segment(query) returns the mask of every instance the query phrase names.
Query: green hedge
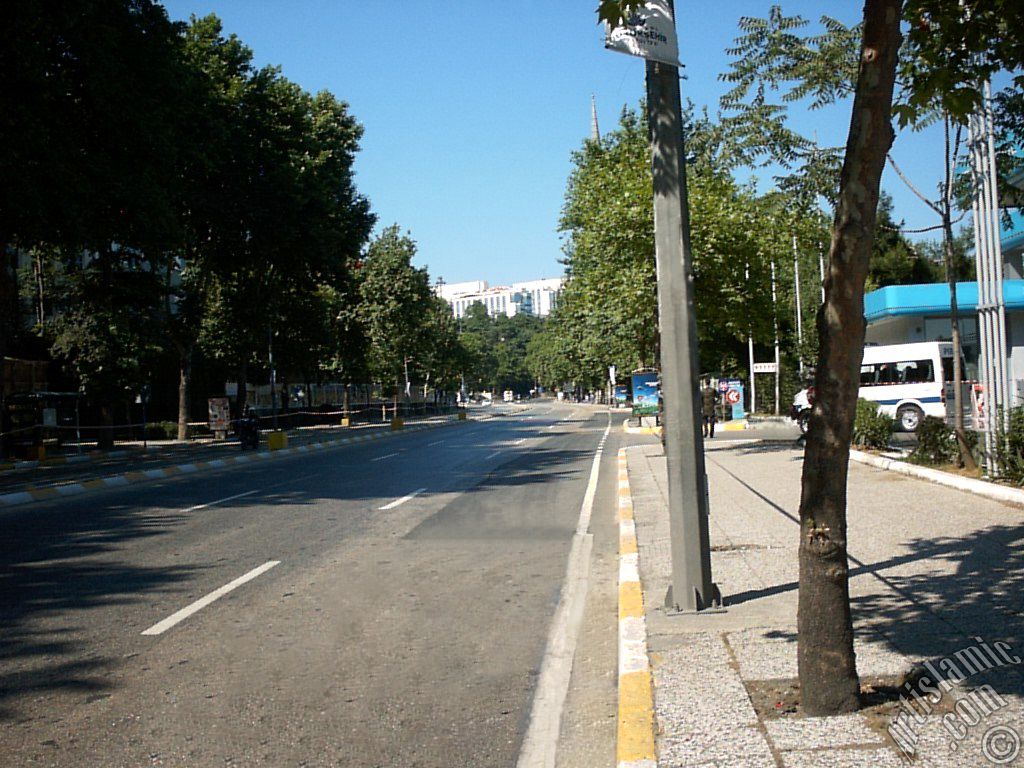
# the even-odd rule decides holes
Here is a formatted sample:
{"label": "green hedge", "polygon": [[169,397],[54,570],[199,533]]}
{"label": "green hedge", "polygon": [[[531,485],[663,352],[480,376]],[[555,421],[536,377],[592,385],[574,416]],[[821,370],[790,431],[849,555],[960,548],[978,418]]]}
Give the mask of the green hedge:
{"label": "green hedge", "polygon": [[1000,426],[997,433],[996,448],[996,457],[999,467],[999,478],[1018,484],[1024,484],[1024,407],[1019,406],[1010,409],[1006,420],[1007,426],[1003,427],[1004,420],[1001,418],[996,421]]}
{"label": "green hedge", "polygon": [[864,399],[858,399],[856,409],[852,440],[854,446],[865,448],[882,449],[887,448],[893,431],[894,418],[880,412],[878,404]]}
{"label": "green hedge", "polygon": [[947,425],[944,419],[927,416],[919,423],[916,433],[918,444],[909,457],[911,461],[921,464],[943,464],[954,463],[959,455],[959,449],[953,428]]}

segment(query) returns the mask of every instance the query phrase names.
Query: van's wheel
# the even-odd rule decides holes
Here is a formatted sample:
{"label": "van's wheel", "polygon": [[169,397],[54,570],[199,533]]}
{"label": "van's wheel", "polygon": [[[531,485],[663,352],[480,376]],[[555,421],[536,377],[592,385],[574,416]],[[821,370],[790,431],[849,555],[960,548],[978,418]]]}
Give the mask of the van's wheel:
{"label": "van's wheel", "polygon": [[923,418],[923,412],[917,406],[908,405],[899,408],[896,415],[897,421],[901,429],[906,432],[915,432]]}

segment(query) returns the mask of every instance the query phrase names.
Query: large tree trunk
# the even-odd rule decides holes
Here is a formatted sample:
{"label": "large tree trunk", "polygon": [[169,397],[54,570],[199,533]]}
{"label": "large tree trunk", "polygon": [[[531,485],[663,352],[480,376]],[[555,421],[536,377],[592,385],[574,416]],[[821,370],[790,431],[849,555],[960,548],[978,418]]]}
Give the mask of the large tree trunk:
{"label": "large tree trunk", "polygon": [[188,439],[188,423],[190,419],[190,394],[191,354],[189,350],[181,349],[179,357],[178,417],[177,438],[180,442]]}
{"label": "large tree trunk", "polygon": [[855,710],[859,705],[859,683],[856,669],[848,583],[846,496],[849,450],[858,393],[864,334],[863,293],[873,239],[881,173],[894,136],[890,122],[891,104],[900,36],[901,0],[867,0],[860,67],[834,222],[824,305],[819,311],[819,358],[815,382],[817,395],[807,439],[800,506],[798,657],[802,707],[808,715],[832,715]]}

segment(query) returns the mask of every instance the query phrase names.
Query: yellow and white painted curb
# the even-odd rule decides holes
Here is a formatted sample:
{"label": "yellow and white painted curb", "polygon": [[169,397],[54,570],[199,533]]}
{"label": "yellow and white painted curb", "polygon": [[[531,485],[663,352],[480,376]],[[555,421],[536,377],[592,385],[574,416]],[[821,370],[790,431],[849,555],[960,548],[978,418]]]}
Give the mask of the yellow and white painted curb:
{"label": "yellow and white painted curb", "polygon": [[619,608],[618,631],[618,713],[616,758],[618,768],[657,768],[654,738],[654,709],[652,679],[647,650],[645,618],[642,587],[639,574],[638,549],[625,448],[618,451],[618,487],[617,498],[619,530]]}
{"label": "yellow and white painted curb", "polygon": [[[209,470],[263,461],[277,457],[305,453],[388,437],[398,434],[388,430],[305,444],[274,451],[262,450],[254,453],[138,471],[131,471],[116,475],[84,481],[36,488],[27,488],[21,491],[0,495],[0,509],[71,496],[106,488],[120,487]],[[445,421],[408,427],[401,433],[409,433],[443,425],[468,423],[453,418]]]}
{"label": "yellow and white painted curb", "polygon": [[721,431],[742,431],[748,429],[748,423],[746,419],[737,419],[718,423],[717,424],[717,429]]}
{"label": "yellow and white painted curb", "polygon": [[623,431],[627,434],[639,434],[656,435],[660,436],[662,433],[662,426],[630,426],[630,418],[628,418],[623,421]]}

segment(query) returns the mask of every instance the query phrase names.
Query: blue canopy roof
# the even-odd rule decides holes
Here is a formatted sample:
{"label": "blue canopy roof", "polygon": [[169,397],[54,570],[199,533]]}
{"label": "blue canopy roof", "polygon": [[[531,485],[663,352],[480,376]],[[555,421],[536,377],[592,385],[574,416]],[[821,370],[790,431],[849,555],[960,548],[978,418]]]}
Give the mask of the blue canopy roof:
{"label": "blue canopy roof", "polygon": [[[890,286],[873,291],[864,297],[865,318],[870,323],[887,317],[939,315],[949,314],[949,289],[947,283],[922,284]],[[1005,304],[1008,310],[1024,310],[1024,280],[1004,280],[1003,289]],[[978,286],[976,282],[957,283],[956,293],[959,310],[966,312],[977,312]]]}

